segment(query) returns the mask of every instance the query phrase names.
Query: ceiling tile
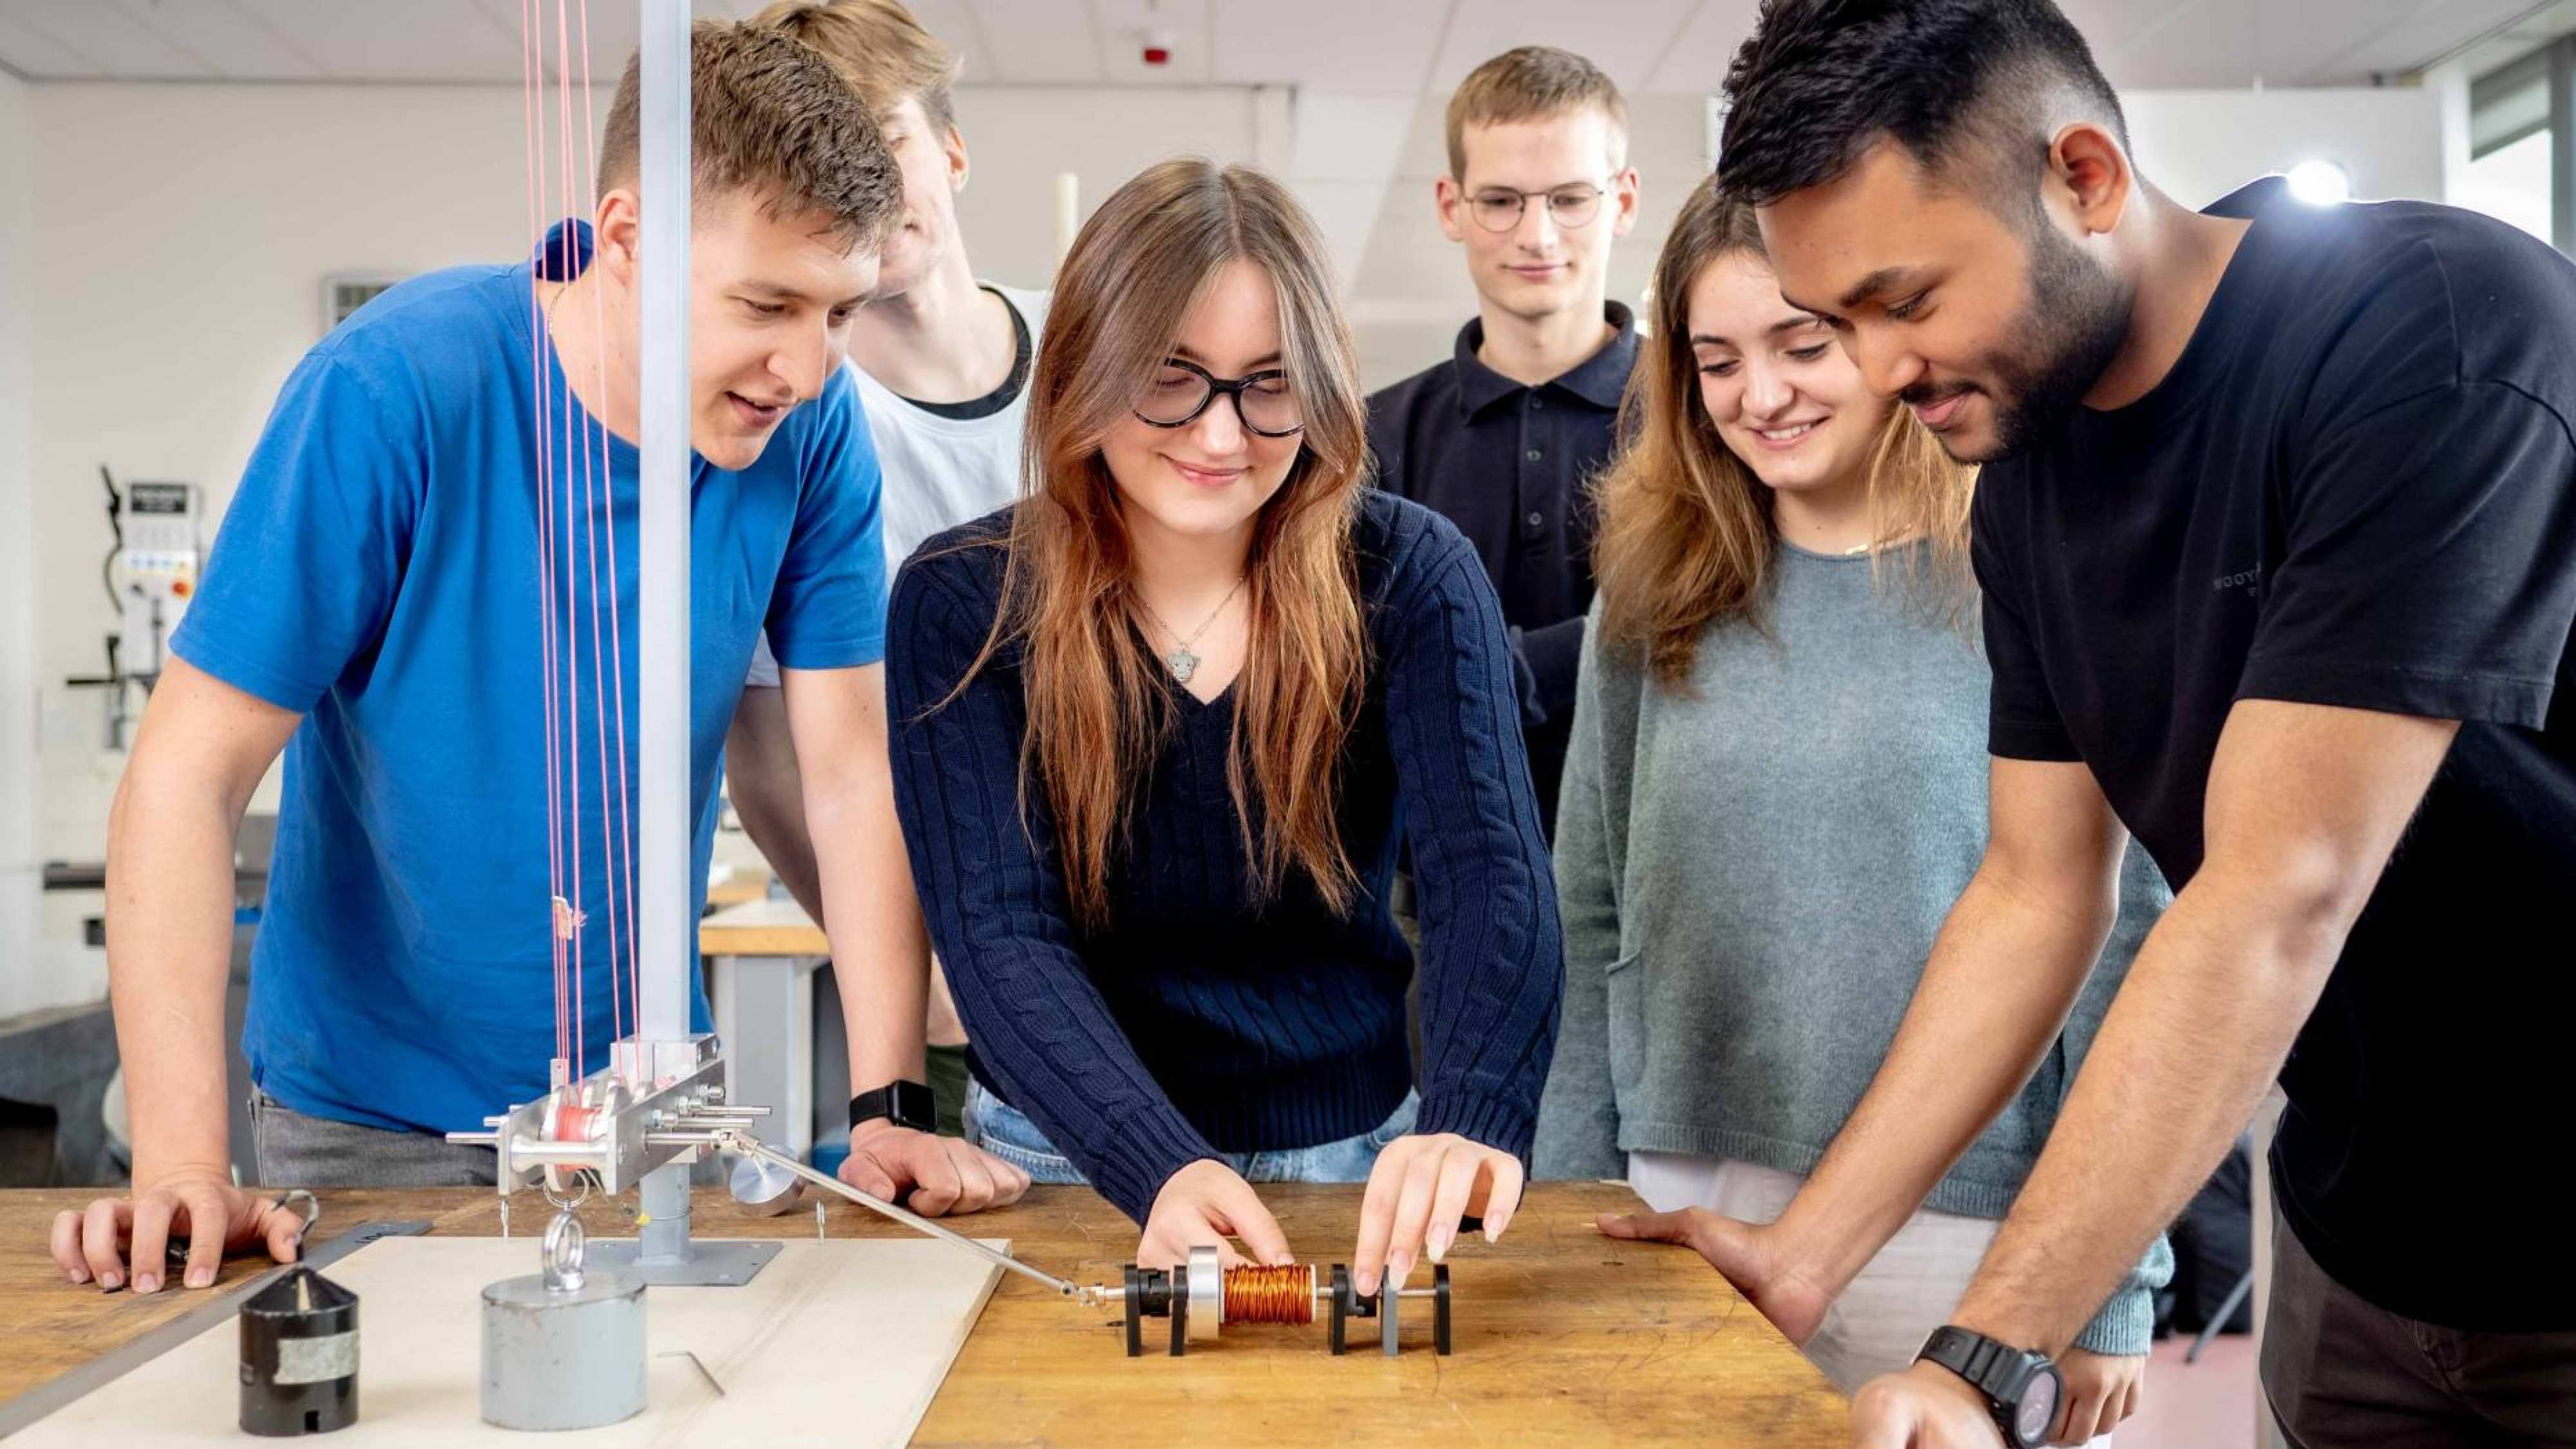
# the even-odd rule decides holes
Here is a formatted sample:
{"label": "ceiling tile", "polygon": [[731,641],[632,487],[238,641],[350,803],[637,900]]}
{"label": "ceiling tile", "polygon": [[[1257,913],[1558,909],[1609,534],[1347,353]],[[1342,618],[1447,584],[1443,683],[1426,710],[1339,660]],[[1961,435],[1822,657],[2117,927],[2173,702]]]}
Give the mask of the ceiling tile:
{"label": "ceiling tile", "polygon": [[218,75],[206,59],[179,45],[118,7],[91,0],[8,0],[6,13],[24,27],[93,62],[104,73],[121,76],[202,79]]}
{"label": "ceiling tile", "polygon": [[1664,52],[1639,87],[1639,91],[1712,95],[1720,92],[1728,65],[1753,29],[1760,0],[1702,0],[1686,27]]}
{"label": "ceiling tile", "polygon": [[2360,83],[2373,74],[2398,74],[2418,69],[2490,34],[2504,29],[2530,10],[2532,0],[2418,0],[2413,13],[2367,40],[2360,40],[2330,60],[2328,69],[2301,78],[2304,83]]}
{"label": "ceiling tile", "polygon": [[1096,83],[1104,79],[1101,43],[1093,21],[1093,6],[1080,0],[972,0],[991,66],[985,80],[997,83]]}
{"label": "ceiling tile", "polygon": [[41,79],[97,76],[105,68],[95,59],[80,53],[15,18],[18,0],[0,0],[0,62],[24,76]]}
{"label": "ceiling tile", "polygon": [[1624,89],[1637,90],[1693,16],[1698,0],[1628,0],[1618,5],[1569,6],[1561,0],[1458,0],[1445,40],[1434,66],[1429,87],[1442,95],[1453,89],[1478,64],[1509,49],[1528,44],[1554,45],[1585,55]]}
{"label": "ceiling tile", "polygon": [[[1105,78],[1111,84],[1206,84],[1213,78],[1210,0],[1092,0]],[[1142,58],[1149,35],[1161,39],[1170,56],[1162,65],[1148,66]]]}
{"label": "ceiling tile", "polygon": [[233,0],[301,51],[315,58],[334,78],[464,81],[517,81],[521,62],[516,25],[506,26],[479,6],[410,4],[397,0]]}
{"label": "ceiling tile", "polygon": [[95,0],[102,6],[114,6],[184,51],[203,60],[215,74],[232,79],[256,80],[311,79],[322,74],[318,62],[226,0]]}
{"label": "ceiling tile", "polygon": [[968,0],[906,0],[907,6],[924,28],[952,51],[961,63],[963,80],[969,84],[989,82],[993,79],[994,63],[984,43],[980,21]]}
{"label": "ceiling tile", "polygon": [[1337,92],[1418,94],[1422,91],[1453,7],[1450,0],[1301,0],[1293,5],[1276,0],[1213,0],[1214,79],[1229,83],[1302,83]]}

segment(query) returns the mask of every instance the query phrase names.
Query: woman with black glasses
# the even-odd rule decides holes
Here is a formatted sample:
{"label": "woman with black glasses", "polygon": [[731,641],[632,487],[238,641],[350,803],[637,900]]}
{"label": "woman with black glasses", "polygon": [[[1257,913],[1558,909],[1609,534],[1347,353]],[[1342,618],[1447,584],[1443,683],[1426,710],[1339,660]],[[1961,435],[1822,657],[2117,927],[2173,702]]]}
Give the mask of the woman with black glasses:
{"label": "woman with black glasses", "polygon": [[[1165,1267],[1203,1244],[1279,1264],[1290,1248],[1250,1181],[1368,1181],[1353,1269],[1362,1294],[1445,1252],[1469,1215],[1496,1237],[1517,1205],[1557,1020],[1562,951],[1551,876],[1524,757],[1503,618],[1473,549],[1423,508],[1367,487],[1362,397],[1319,237],[1295,201],[1259,172],[1176,160],[1131,180],[1088,222],[1064,265],[1032,380],[1027,492],[1016,507],[927,543],[898,579],[888,634],[896,794],[926,915],[972,1039],[968,1136],[1040,1182],[1089,1182],[1144,1226],[1137,1261]],[[1421,901],[1423,1065],[1416,1094],[1404,1001],[1416,968],[1385,901],[1400,843],[1409,845]]]}

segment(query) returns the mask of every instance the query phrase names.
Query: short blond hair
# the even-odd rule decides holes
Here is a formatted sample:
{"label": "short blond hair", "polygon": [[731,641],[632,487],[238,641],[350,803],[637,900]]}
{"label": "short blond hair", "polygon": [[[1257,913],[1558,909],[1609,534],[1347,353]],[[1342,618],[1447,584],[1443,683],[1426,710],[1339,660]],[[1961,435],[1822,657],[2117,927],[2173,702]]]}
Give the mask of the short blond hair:
{"label": "short blond hair", "polygon": [[928,121],[943,133],[955,125],[952,89],[960,71],[960,60],[897,0],[777,0],[755,16],[752,23],[780,30],[822,54],[881,119],[908,98],[917,99]]}
{"label": "short blond hair", "polygon": [[1466,167],[1464,132],[1469,125],[1493,125],[1560,116],[1595,108],[1608,119],[1613,132],[1611,161],[1615,170],[1624,159],[1627,114],[1622,93],[1606,74],[1582,56],[1556,47],[1524,45],[1480,63],[1461,83],[1447,105],[1445,135],[1451,178],[1463,184]]}

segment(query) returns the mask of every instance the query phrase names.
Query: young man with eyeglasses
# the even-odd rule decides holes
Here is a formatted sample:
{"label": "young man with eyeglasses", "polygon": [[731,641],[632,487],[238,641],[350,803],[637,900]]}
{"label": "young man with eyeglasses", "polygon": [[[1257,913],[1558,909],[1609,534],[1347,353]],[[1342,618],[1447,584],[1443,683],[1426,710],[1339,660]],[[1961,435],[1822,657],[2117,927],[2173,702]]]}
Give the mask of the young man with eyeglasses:
{"label": "young man with eyeglasses", "polygon": [[1638,176],[1626,161],[1626,107],[1617,86],[1588,60],[1564,50],[1533,46],[1511,50],[1476,67],[1452,96],[1445,116],[1449,172],[1436,182],[1436,207],[1443,232],[1462,245],[1479,299],[1478,316],[1461,330],[1453,357],[1370,397],[1369,433],[1382,487],[1443,513],[1471,539],[1503,601],[1533,776],[1545,828],[1553,835],[1557,787],[1567,746],[1585,613],[1593,594],[1586,482],[1614,450],[1617,408],[1637,351],[1629,309],[1606,299],[1606,268],[1613,241],[1629,233],[1638,212]]}

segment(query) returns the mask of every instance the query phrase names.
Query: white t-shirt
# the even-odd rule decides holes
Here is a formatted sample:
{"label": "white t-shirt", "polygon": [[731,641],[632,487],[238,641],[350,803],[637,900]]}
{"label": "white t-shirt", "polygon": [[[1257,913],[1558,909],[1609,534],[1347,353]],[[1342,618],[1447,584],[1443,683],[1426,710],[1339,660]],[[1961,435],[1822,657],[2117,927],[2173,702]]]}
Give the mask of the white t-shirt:
{"label": "white t-shirt", "polygon": [[[1027,397],[1026,378],[1016,396],[1000,410],[970,420],[945,416],[895,394],[853,363],[849,364],[883,476],[881,503],[888,589],[901,564],[929,537],[1013,503],[1019,495]],[[1049,294],[986,283],[982,286],[1004,297],[1028,329],[1033,359],[1050,302]],[[756,647],[746,683],[755,687],[777,687],[781,680],[764,636]]]}

